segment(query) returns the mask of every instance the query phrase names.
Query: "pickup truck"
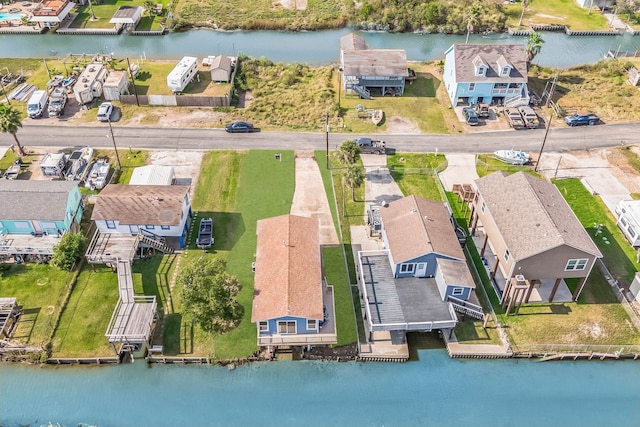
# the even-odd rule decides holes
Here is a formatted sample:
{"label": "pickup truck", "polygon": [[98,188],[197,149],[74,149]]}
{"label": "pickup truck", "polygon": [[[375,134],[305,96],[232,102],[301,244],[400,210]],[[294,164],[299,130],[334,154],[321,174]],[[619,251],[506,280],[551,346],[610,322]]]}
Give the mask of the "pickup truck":
{"label": "pickup truck", "polygon": [[592,113],[584,113],[586,114],[575,113],[575,114],[568,116],[564,118],[565,123],[570,126],[589,125],[594,125],[599,123],[600,119],[596,114]]}
{"label": "pickup truck", "polygon": [[518,108],[518,112],[519,111],[525,123],[525,126],[530,129],[534,129],[538,128],[539,122],[538,116],[532,108],[528,106],[522,106]]}
{"label": "pickup truck", "polygon": [[490,116],[490,111],[489,106],[488,104],[480,103],[481,104],[476,104],[474,105],[474,109],[479,117],[484,118],[489,118]]}
{"label": "pickup truck", "polygon": [[51,94],[48,109],[48,113],[49,117],[58,117],[64,115],[64,108],[66,104],[67,100],[67,92],[65,88],[61,87],[56,87]]}
{"label": "pickup truck", "polygon": [[504,113],[507,118],[510,127],[517,130],[526,128],[525,123],[519,111],[513,109],[505,108]]}
{"label": "pickup truck", "polygon": [[196,242],[196,246],[201,249],[205,249],[210,248],[213,244],[214,239],[213,236],[213,223],[211,218],[202,218],[200,222],[199,230],[198,235]]}
{"label": "pickup truck", "polygon": [[386,142],[379,140],[373,140],[370,138],[359,138],[356,140],[356,144],[357,144],[361,153],[366,154],[378,154],[376,155],[386,154]]}

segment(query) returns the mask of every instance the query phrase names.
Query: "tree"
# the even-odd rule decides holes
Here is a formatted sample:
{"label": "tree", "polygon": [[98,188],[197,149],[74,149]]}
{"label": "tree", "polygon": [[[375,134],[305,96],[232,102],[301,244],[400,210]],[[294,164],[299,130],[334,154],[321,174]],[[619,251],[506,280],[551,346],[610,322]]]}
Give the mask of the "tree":
{"label": "tree", "polygon": [[54,251],[51,263],[54,266],[62,270],[71,270],[77,261],[83,256],[85,247],[88,239],[81,233],[65,233],[58,244],[54,247]]}
{"label": "tree", "polygon": [[154,10],[155,6],[156,3],[152,0],[145,0],[143,6],[146,11],[149,15],[151,15],[151,11]]}
{"label": "tree", "polygon": [[0,131],[3,133],[10,133],[13,137],[16,145],[18,149],[19,155],[24,156],[25,153],[17,137],[18,129],[22,127],[21,117],[19,111],[10,105],[0,104]]}
{"label": "tree", "polygon": [[359,158],[359,148],[354,140],[345,140],[337,151],[336,155],[342,164],[351,165],[355,163]]}
{"label": "tree", "polygon": [[93,8],[92,1],[90,0],[88,0],[88,4],[90,9],[91,14],[91,18],[92,20],[96,20],[98,19],[95,15]]}
{"label": "tree", "polygon": [[522,25],[522,23],[525,12],[528,7],[533,0],[521,0],[522,5],[522,9],[521,14],[518,25],[520,28]]}
{"label": "tree", "polygon": [[540,53],[542,45],[544,41],[541,35],[536,32],[532,32],[527,39],[526,49],[527,55],[527,66],[529,67],[536,55]]}
{"label": "tree", "polygon": [[355,201],[355,189],[361,186],[364,181],[365,177],[364,173],[361,167],[354,164],[348,166],[346,171],[344,175],[344,181],[345,185],[351,188],[352,192],[352,201]]}
{"label": "tree", "polygon": [[477,24],[482,12],[481,5],[474,3],[470,7],[465,16],[467,23],[467,31],[466,40],[465,44],[468,44],[469,36],[471,31],[473,31],[474,25]]}
{"label": "tree", "polygon": [[205,332],[214,333],[222,333],[237,327],[244,313],[244,309],[236,300],[237,296],[241,289],[241,285],[235,276],[228,275],[225,271],[226,261],[217,258],[205,260],[201,258],[194,261],[181,270],[176,279],[176,283],[182,291],[183,302],[186,312],[190,314],[194,322],[200,326]]}

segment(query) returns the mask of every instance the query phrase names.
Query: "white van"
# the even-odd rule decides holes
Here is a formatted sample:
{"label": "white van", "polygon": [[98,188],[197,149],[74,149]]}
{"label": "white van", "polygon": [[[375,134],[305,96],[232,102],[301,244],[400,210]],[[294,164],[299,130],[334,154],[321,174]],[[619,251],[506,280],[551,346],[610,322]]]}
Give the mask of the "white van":
{"label": "white van", "polygon": [[27,104],[27,113],[30,118],[34,118],[41,117],[44,111],[48,100],[48,93],[44,90],[36,90],[32,95],[29,100]]}

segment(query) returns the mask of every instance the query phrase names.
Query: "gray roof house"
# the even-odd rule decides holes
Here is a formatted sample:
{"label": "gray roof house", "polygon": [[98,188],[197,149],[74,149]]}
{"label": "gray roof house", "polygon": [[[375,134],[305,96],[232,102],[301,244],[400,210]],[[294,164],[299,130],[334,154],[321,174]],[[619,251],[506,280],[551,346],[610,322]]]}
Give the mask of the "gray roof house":
{"label": "gray roof house", "polygon": [[529,101],[526,46],[518,44],[503,45],[497,44],[457,44],[450,47],[445,53],[445,61],[443,73],[443,82],[453,106],[478,103],[499,104],[515,107],[522,105],[528,105]]}
{"label": "gray roof house", "polygon": [[366,44],[361,36],[354,34],[348,34],[340,38],[340,67],[343,77],[343,85],[345,93],[354,92],[364,99],[370,99],[372,95],[383,96],[387,95],[400,96],[404,93],[405,78],[409,76],[406,53],[403,49],[367,49]]}
{"label": "gray roof house", "polygon": [[[522,302],[553,302],[556,296],[563,294],[562,300],[577,300],[594,265],[602,255],[559,191],[553,184],[523,172],[508,175],[503,172],[496,172],[474,181],[475,193],[472,204],[471,228],[474,235],[481,229],[484,234],[479,252],[485,258],[496,292],[503,302],[513,296],[511,287],[516,281],[526,283],[527,288]],[[580,279],[572,295],[563,281],[569,278]],[[532,292],[538,295],[536,299],[531,299]]]}
{"label": "gray roof house", "polygon": [[223,55],[213,57],[211,60],[210,67],[211,81],[218,83],[230,83],[233,69],[233,62],[231,58]]}

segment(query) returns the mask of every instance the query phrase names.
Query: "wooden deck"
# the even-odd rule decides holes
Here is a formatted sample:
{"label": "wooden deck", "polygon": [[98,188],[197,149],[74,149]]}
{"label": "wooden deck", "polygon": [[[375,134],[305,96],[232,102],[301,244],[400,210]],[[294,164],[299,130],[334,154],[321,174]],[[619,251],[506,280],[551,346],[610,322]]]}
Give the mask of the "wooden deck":
{"label": "wooden deck", "polygon": [[0,337],[3,337],[7,335],[5,328],[9,327],[13,321],[14,310],[16,306],[16,300],[15,296],[10,298],[0,298]]}
{"label": "wooden deck", "polygon": [[100,233],[97,229],[89,245],[85,255],[89,263],[104,264],[112,264],[119,260],[128,260],[132,263],[136,250],[138,246],[140,237],[137,235],[112,234]]}
{"label": "wooden deck", "polygon": [[53,248],[57,245],[60,240],[60,236],[56,235],[46,235],[34,236],[30,234],[8,234],[0,237],[0,254],[15,255],[30,255],[34,254],[41,255],[53,255]]}

